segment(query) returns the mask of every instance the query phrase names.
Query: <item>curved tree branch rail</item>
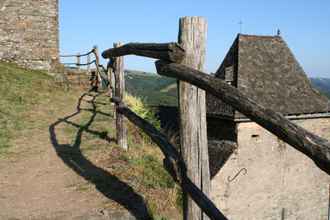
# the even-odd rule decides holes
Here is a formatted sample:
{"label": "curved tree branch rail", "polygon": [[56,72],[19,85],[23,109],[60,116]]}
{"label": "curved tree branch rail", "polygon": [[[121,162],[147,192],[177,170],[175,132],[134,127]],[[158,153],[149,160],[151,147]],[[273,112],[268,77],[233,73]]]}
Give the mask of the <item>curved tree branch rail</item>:
{"label": "curved tree branch rail", "polygon": [[147,57],[157,59],[165,60],[173,62],[181,62],[184,57],[185,53],[183,48],[177,43],[163,43],[159,44],[155,43],[129,43],[118,47],[109,49],[103,52],[102,55],[103,58],[111,58],[118,57],[126,55],[134,55]]}
{"label": "curved tree branch rail", "polygon": [[70,55],[60,55],[60,57],[64,57],[62,58],[69,57],[80,57],[87,56],[93,53],[94,52],[94,48],[88,52],[83,54],[79,54],[78,52],[78,54]]}

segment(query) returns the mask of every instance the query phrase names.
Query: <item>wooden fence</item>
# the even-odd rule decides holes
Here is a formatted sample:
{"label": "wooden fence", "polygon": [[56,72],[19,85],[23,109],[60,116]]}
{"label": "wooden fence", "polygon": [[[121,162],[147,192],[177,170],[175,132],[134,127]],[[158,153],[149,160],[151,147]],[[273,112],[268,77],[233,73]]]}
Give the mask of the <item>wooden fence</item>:
{"label": "wooden fence", "polygon": [[[107,50],[102,53],[103,58],[110,59],[108,66],[108,74],[114,74],[115,82],[115,89],[112,101],[116,103],[117,125],[117,136],[120,146],[127,149],[126,132],[123,116],[140,128],[159,146],[165,157],[164,166],[175,180],[180,184],[184,192],[188,194],[190,198],[185,201],[184,219],[207,219],[207,217],[199,212],[199,208],[211,219],[227,219],[216,207],[208,197],[210,177],[208,171],[208,165],[205,104],[205,91],[213,95],[240,112],[287,143],[313,160],[320,169],[330,175],[330,145],[329,141],[318,136],[293,123],[280,114],[261,106],[242,93],[238,89],[227,84],[221,80],[203,72],[203,66],[205,54],[206,23],[201,17],[185,17],[180,19],[179,36],[179,42],[161,44],[151,43],[143,43],[115,44],[113,48]],[[158,59],[155,64],[157,69],[157,73],[164,76],[173,77],[179,80],[179,99],[181,126],[180,130],[181,146],[181,155],[170,143],[167,138],[148,122],[134,113],[122,101],[124,93],[123,60],[124,55],[135,55]],[[199,207],[196,212],[194,204]],[[196,157],[203,158],[200,162]],[[189,199],[195,202],[190,204]]]}
{"label": "wooden fence", "polygon": [[[79,69],[80,69],[81,66],[86,66],[86,68],[88,74],[91,70],[91,67],[94,66],[96,71],[96,75],[98,83],[100,83],[101,79],[101,75],[100,68],[106,69],[100,64],[100,62],[98,49],[95,45],[89,52],[83,54],[77,53],[79,54],[67,55],[60,55],[61,58],[75,58],[77,62],[73,63],[68,63],[70,62],[65,63],[61,63],[66,66],[74,66]],[[87,61],[84,63],[80,62],[82,57],[86,57]],[[94,59],[92,61],[91,59],[93,55]]]}
{"label": "wooden fence", "polygon": [[[123,148],[128,150],[127,141],[127,131],[124,121],[124,117],[143,130],[159,147],[164,155],[164,166],[176,182],[180,184],[184,193],[188,195],[184,202],[184,219],[194,220],[207,219],[227,219],[208,197],[210,189],[210,181],[206,127],[205,91],[220,99],[287,143],[313,160],[318,167],[330,176],[330,145],[329,141],[318,136],[293,123],[280,114],[263,107],[242,93],[236,88],[227,84],[222,80],[203,72],[205,54],[206,30],[207,25],[205,19],[198,17],[185,17],[180,19],[179,28],[179,42],[156,44],[158,43],[133,43],[125,44],[117,43],[111,48],[102,53],[103,58],[109,59],[107,69],[100,65],[97,48],[95,48],[86,54],[68,55],[60,57],[76,57],[77,66],[87,65],[89,70],[89,65],[95,63],[99,78],[101,67],[106,71],[109,82],[109,92],[111,99],[115,104],[117,142]],[[181,145],[180,153],[169,141],[166,137],[147,121],[137,115],[124,104],[123,99],[125,90],[124,73],[124,55],[135,55],[157,59],[156,64],[157,73],[164,76],[173,77],[179,80],[180,133]],[[88,63],[81,64],[80,60],[82,56],[87,56]],[[96,60],[90,61],[90,56],[93,52]],[[112,87],[113,81],[116,86]]]}

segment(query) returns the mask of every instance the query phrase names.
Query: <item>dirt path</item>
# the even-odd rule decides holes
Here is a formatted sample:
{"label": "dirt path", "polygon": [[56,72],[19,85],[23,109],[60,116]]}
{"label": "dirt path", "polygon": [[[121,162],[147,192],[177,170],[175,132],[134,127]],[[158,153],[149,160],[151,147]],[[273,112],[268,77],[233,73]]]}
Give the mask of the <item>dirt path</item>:
{"label": "dirt path", "polygon": [[[79,96],[77,92],[76,98],[67,99],[63,97],[53,106],[39,107],[28,116],[32,123],[29,129],[25,129],[16,141],[11,153],[0,159],[0,219],[98,219],[115,219],[115,217],[109,217],[111,210],[107,209],[110,198],[133,213],[141,207],[131,207],[129,203],[123,200],[112,192],[105,192],[95,179],[97,175],[107,181],[111,180],[114,191],[121,191],[115,187],[121,187],[132,196],[131,200],[143,203],[142,199],[128,186],[95,165],[82,155],[80,149],[82,131],[90,128],[88,122],[80,127],[76,126],[74,138],[66,133],[58,118],[64,117],[76,112],[76,103]],[[84,96],[80,107],[87,108],[92,108],[92,96]],[[73,123],[78,122],[81,115],[77,114],[67,119]],[[99,141],[111,145],[109,138],[104,138]],[[146,209],[142,205],[142,212]]]}

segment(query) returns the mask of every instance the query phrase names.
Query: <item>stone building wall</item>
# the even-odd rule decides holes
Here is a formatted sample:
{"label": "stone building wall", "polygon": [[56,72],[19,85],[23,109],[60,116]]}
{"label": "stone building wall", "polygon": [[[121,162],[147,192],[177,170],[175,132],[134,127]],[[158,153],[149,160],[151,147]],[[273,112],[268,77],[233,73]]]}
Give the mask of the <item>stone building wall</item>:
{"label": "stone building wall", "polygon": [[[229,219],[242,220],[292,220],[296,219],[303,220],[322,220],[327,219],[328,209],[328,201],[330,177],[317,167],[314,162],[298,151],[281,141],[275,136],[253,122],[243,122],[237,124],[238,143],[238,147],[217,175],[212,180],[212,198]],[[320,118],[318,119],[295,120],[294,122],[312,132],[330,140],[330,118]],[[236,174],[238,174],[236,178],[232,180]]]}
{"label": "stone building wall", "polygon": [[58,6],[58,0],[2,0],[0,3],[0,60],[14,61],[20,65],[28,68],[49,70],[58,60],[59,52],[59,37]]}

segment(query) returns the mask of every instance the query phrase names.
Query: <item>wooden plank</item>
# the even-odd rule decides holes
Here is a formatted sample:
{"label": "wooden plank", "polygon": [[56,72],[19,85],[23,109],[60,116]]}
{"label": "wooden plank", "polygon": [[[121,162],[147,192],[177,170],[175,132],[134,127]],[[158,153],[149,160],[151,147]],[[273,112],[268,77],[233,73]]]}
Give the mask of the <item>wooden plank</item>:
{"label": "wooden plank", "polygon": [[313,160],[317,166],[329,175],[330,175],[330,142],[327,140],[316,135],[293,123],[280,114],[264,107],[260,105],[245,95],[236,88],[227,84],[222,80],[205,73],[196,70],[183,65],[161,61],[157,61],[156,64],[157,72],[161,75],[170,77],[174,77],[180,80],[188,82],[201,88],[230,105],[243,114],[296,149],[304,154]]}
{"label": "wooden plank", "polygon": [[[113,69],[115,77],[115,96],[120,98],[120,100],[123,100],[124,96],[125,89],[124,72],[124,61],[123,57],[116,57],[115,59],[114,57]],[[119,105],[116,105],[116,128],[117,144],[122,148],[126,150],[128,149],[127,140],[127,130],[126,126],[124,122],[124,117],[118,110]],[[122,43],[114,43],[114,48],[120,47]]]}
{"label": "wooden plank", "polygon": [[180,45],[176,43],[165,43],[161,44],[151,43],[130,43],[126,44],[116,48],[112,48],[107,50],[102,53],[103,58],[108,58],[121,56],[128,55],[135,55],[148,57],[152,58],[165,60],[175,62],[179,62],[183,59],[184,55],[184,51]]}
{"label": "wooden plank", "polygon": [[135,125],[145,132],[159,147],[165,157],[164,164],[169,173],[181,186],[183,191],[187,193],[196,203],[211,219],[218,220],[226,220],[227,218],[219,211],[211,200],[191,181],[187,175],[186,171],[186,167],[184,162],[182,158],[175,148],[168,140],[165,135],[161,133],[151,124],[147,121],[137,115],[121,102],[121,99],[118,97],[114,97],[110,100],[116,103],[118,111],[122,114]]}
{"label": "wooden plank", "polygon": [[[186,82],[181,81],[179,84],[179,99],[180,121],[180,132],[181,152],[187,168],[187,174],[191,181],[199,187],[206,195],[209,195],[210,187],[210,179],[208,153],[206,118],[206,112],[205,91],[197,87]],[[194,69],[203,70],[205,59],[206,38],[207,26],[206,19],[199,17],[184,17],[180,19],[179,38],[179,43],[184,49],[186,53],[185,57],[181,63]],[[209,219],[203,216],[202,211],[190,197],[186,197],[184,203],[184,219],[191,220]]]}

